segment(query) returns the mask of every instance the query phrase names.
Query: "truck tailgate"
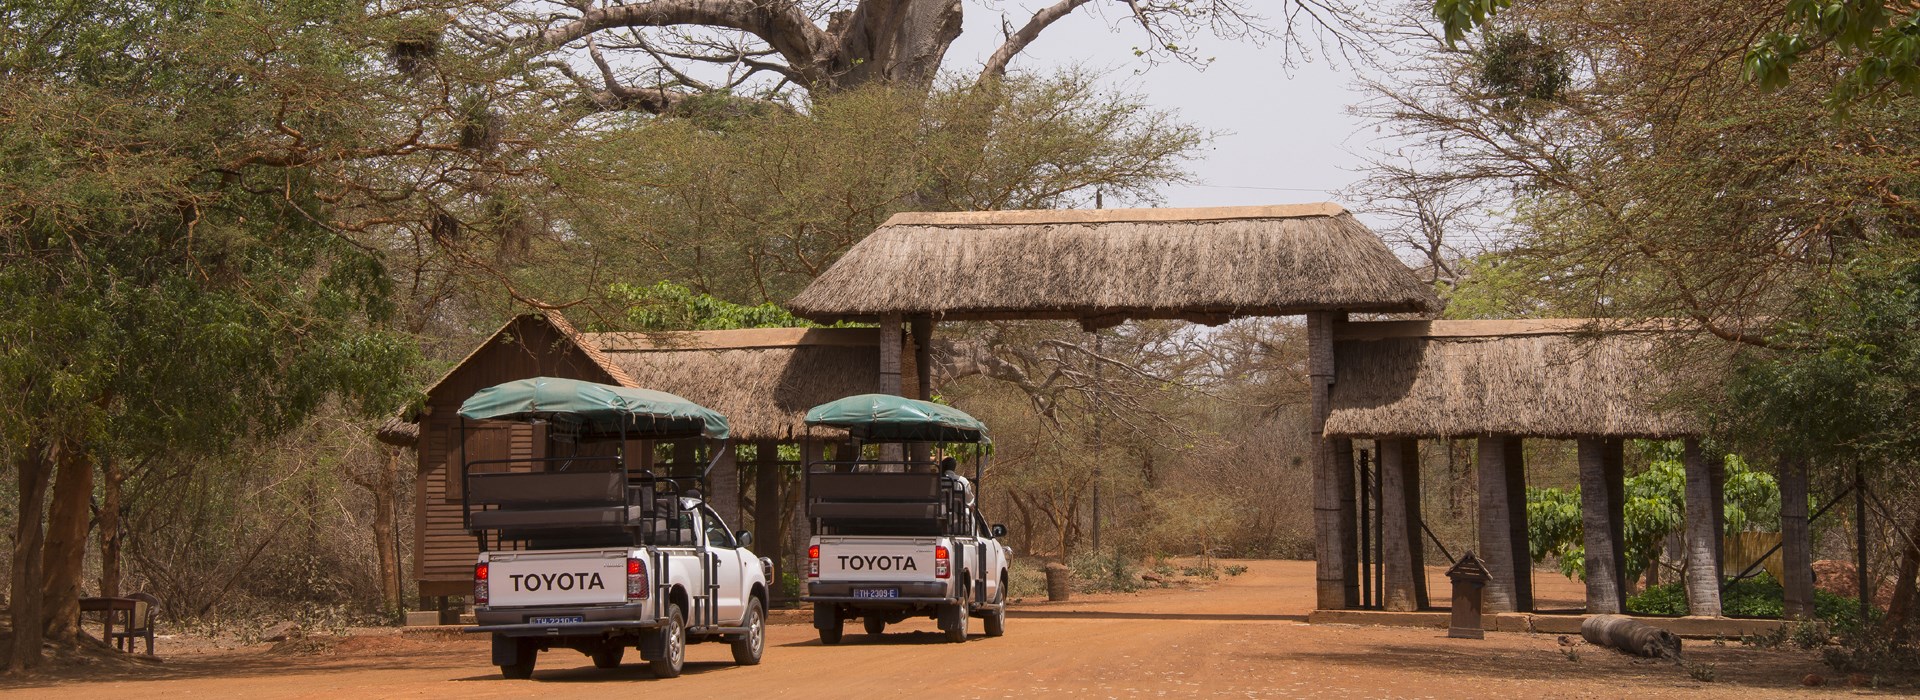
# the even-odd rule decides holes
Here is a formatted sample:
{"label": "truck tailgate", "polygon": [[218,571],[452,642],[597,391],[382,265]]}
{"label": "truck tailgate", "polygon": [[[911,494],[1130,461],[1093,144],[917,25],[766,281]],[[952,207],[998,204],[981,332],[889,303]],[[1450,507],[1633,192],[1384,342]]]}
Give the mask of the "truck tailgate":
{"label": "truck tailgate", "polygon": [[494,607],[509,607],[555,605],[620,604],[625,602],[627,550],[623,549],[520,552],[497,552],[489,554],[490,605]]}
{"label": "truck tailgate", "polygon": [[819,537],[816,542],[820,547],[820,580],[867,581],[935,581],[935,548],[940,542],[938,538],[915,538],[899,537],[877,538],[849,537]]}

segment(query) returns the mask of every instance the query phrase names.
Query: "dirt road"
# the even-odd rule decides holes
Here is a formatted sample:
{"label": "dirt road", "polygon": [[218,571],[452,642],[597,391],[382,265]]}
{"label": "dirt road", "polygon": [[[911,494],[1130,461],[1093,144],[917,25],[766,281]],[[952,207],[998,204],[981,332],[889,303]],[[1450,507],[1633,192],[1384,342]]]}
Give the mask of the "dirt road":
{"label": "dirt road", "polygon": [[942,644],[930,621],[907,622],[879,638],[862,635],[854,624],[840,646],[822,647],[807,624],[772,625],[764,665],[735,668],[724,645],[695,645],[683,678],[655,681],[633,654],[618,671],[597,671],[586,657],[562,650],[542,655],[534,681],[504,681],[490,665],[484,639],[374,631],[303,652],[258,648],[174,655],[156,670],[99,673],[6,686],[3,692],[43,698],[210,697],[363,699],[397,697],[609,697],[609,693],[670,692],[686,697],[1015,697],[1048,696],[1097,697],[1217,696],[1256,697],[1710,697],[1755,698],[1876,693],[1852,688],[1803,689],[1801,677],[1824,670],[1810,652],[1770,651],[1701,642],[1688,646],[1689,659],[1713,666],[1716,681],[1703,684],[1671,664],[1634,660],[1587,645],[1565,646],[1554,636],[1491,633],[1482,641],[1447,639],[1436,630],[1304,624],[1311,598],[1311,562],[1246,562],[1251,570],[1195,590],[1175,589],[1092,597],[1066,605],[1025,605],[1009,620],[1007,636],[990,640],[978,634],[964,645]]}

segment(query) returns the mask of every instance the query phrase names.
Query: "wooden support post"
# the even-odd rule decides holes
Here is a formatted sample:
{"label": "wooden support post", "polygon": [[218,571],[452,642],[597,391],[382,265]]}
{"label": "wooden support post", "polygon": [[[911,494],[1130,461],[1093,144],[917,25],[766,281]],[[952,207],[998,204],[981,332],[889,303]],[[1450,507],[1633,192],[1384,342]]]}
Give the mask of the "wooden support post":
{"label": "wooden support post", "polygon": [[1780,517],[1781,521],[1784,604],[1783,615],[1789,619],[1814,619],[1814,590],[1811,566],[1811,544],[1808,505],[1809,489],[1806,460],[1798,457],[1784,457],[1779,460],[1778,483],[1781,499]]}
{"label": "wooden support post", "polygon": [[1383,442],[1381,448],[1382,490],[1380,494],[1382,509],[1384,589],[1383,610],[1404,612],[1424,609],[1428,606],[1420,507],[1420,473],[1418,440],[1397,439]]}
{"label": "wooden support post", "polygon": [[1477,448],[1479,481],[1479,544],[1481,557],[1491,578],[1486,587],[1485,611],[1490,612],[1508,612],[1525,611],[1532,609],[1532,570],[1526,525],[1524,459],[1520,437],[1480,437]]}
{"label": "wooden support post", "polygon": [[728,445],[715,462],[709,477],[709,482],[714,493],[708,495],[709,502],[717,513],[733,528],[738,529],[742,527],[744,522],[741,506],[740,470],[735,452],[736,446]]}
{"label": "wooden support post", "polygon": [[1335,314],[1328,312],[1307,313],[1308,367],[1311,408],[1310,435],[1314,449],[1313,478],[1316,573],[1316,604],[1319,609],[1352,609],[1359,605],[1357,532],[1354,477],[1350,461],[1340,459],[1340,445],[1324,436],[1324,428],[1330,407],[1330,394],[1334,379],[1333,326]]}
{"label": "wooden support post", "polygon": [[756,554],[770,558],[776,565],[775,579],[776,585],[780,574],[787,572],[784,561],[781,533],[781,520],[783,505],[777,441],[755,441],[755,458],[753,462],[755,477],[754,550]]}
{"label": "wooden support post", "polygon": [[801,443],[801,467],[797,479],[791,480],[791,493],[787,500],[791,507],[787,553],[794,571],[799,571],[806,565],[805,554],[810,538],[813,534],[805,503],[805,463],[825,460],[826,441],[817,439]]}
{"label": "wooden support post", "polygon": [[[930,401],[932,394],[931,365],[929,345],[933,326],[930,316],[916,315],[909,319],[908,334],[913,349],[912,358],[913,370],[916,382],[911,398]],[[929,443],[911,443],[909,459],[915,462],[927,462],[931,460],[933,444]]]}
{"label": "wooden support post", "polygon": [[[882,317],[879,323],[879,351],[880,361],[878,393],[898,396],[902,394],[902,318],[898,315]],[[880,447],[879,460],[883,462],[900,462],[906,454],[900,443],[883,443]],[[883,470],[898,470],[900,466],[896,465],[882,467]]]}
{"label": "wooden support post", "polygon": [[1587,612],[1591,614],[1617,614],[1625,612],[1625,602],[1623,508],[1624,502],[1623,446],[1621,440],[1584,438],[1578,441],[1579,478],[1582,490],[1583,527],[1585,548],[1586,596]]}
{"label": "wooden support post", "polygon": [[1685,589],[1687,593],[1689,615],[1715,617],[1723,615],[1720,594],[1720,568],[1717,559],[1720,520],[1712,511],[1717,500],[1711,492],[1720,490],[1722,486],[1708,467],[1710,460],[1705,454],[1698,438],[1689,438],[1684,441],[1685,497],[1686,510],[1685,531]]}

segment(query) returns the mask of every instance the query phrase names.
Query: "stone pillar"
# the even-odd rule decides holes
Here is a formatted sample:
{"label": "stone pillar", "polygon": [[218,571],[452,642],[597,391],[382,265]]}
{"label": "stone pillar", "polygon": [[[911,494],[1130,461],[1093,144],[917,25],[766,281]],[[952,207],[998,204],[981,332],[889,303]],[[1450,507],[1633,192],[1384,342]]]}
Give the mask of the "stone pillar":
{"label": "stone pillar", "polygon": [[1714,497],[1724,486],[1708,466],[1711,459],[1705,455],[1698,438],[1687,438],[1684,443],[1685,493],[1686,514],[1685,529],[1685,588],[1687,592],[1689,614],[1695,616],[1718,617],[1722,615],[1720,588],[1719,542],[1722,536],[1719,519],[1713,509],[1723,499]]}
{"label": "stone pillar", "polygon": [[1532,566],[1526,524],[1525,478],[1522,438],[1501,436],[1480,438],[1478,444],[1479,547],[1481,556],[1491,578],[1486,587],[1485,611],[1490,612],[1528,611],[1532,609]]}
{"label": "stone pillar", "polygon": [[1381,440],[1382,489],[1381,493],[1383,549],[1382,555],[1384,583],[1383,608],[1388,611],[1417,611],[1428,607],[1420,508],[1420,473],[1418,441],[1413,439]]}
{"label": "stone pillar", "polygon": [[1623,444],[1617,439],[1582,438],[1578,442],[1579,479],[1582,489],[1582,500],[1586,579],[1586,612],[1593,614],[1617,614],[1625,612],[1625,602],[1623,509],[1624,501]]}
{"label": "stone pillar", "polygon": [[1811,543],[1808,504],[1809,488],[1806,459],[1797,457],[1784,457],[1779,461],[1778,482],[1781,500],[1780,517],[1781,521],[1784,604],[1784,616],[1790,619],[1812,619],[1814,615],[1814,593],[1811,568]]}
{"label": "stone pillar", "polygon": [[[1354,474],[1350,462],[1351,442],[1326,439],[1324,433],[1334,375],[1333,330],[1335,314],[1328,312],[1307,313],[1308,367],[1311,408],[1310,435],[1314,448],[1313,479],[1316,573],[1316,606],[1320,609],[1351,609],[1359,605],[1357,533]],[[1343,442],[1349,457],[1342,461],[1340,454]]]}

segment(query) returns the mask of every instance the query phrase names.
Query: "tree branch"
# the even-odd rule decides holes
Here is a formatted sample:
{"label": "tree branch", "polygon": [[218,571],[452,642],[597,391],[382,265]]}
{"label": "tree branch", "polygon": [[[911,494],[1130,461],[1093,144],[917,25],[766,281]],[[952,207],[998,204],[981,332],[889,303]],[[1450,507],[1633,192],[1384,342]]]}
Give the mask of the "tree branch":
{"label": "tree branch", "polygon": [[824,68],[833,51],[834,43],[825,31],[814,25],[799,3],[769,2],[762,0],[655,0],[641,4],[608,6],[584,12],[580,18],[546,30],[538,36],[538,46],[548,51],[604,29],[627,27],[705,26],[738,30],[754,35],[779,52],[797,76],[796,82],[809,86],[824,77]]}
{"label": "tree branch", "polygon": [[1044,30],[1082,5],[1088,4],[1092,0],[1062,0],[1055,4],[1037,11],[1020,29],[1008,35],[1003,43],[989,58],[980,74],[979,81],[1001,78],[1005,75],[1011,60],[1035,40]]}

